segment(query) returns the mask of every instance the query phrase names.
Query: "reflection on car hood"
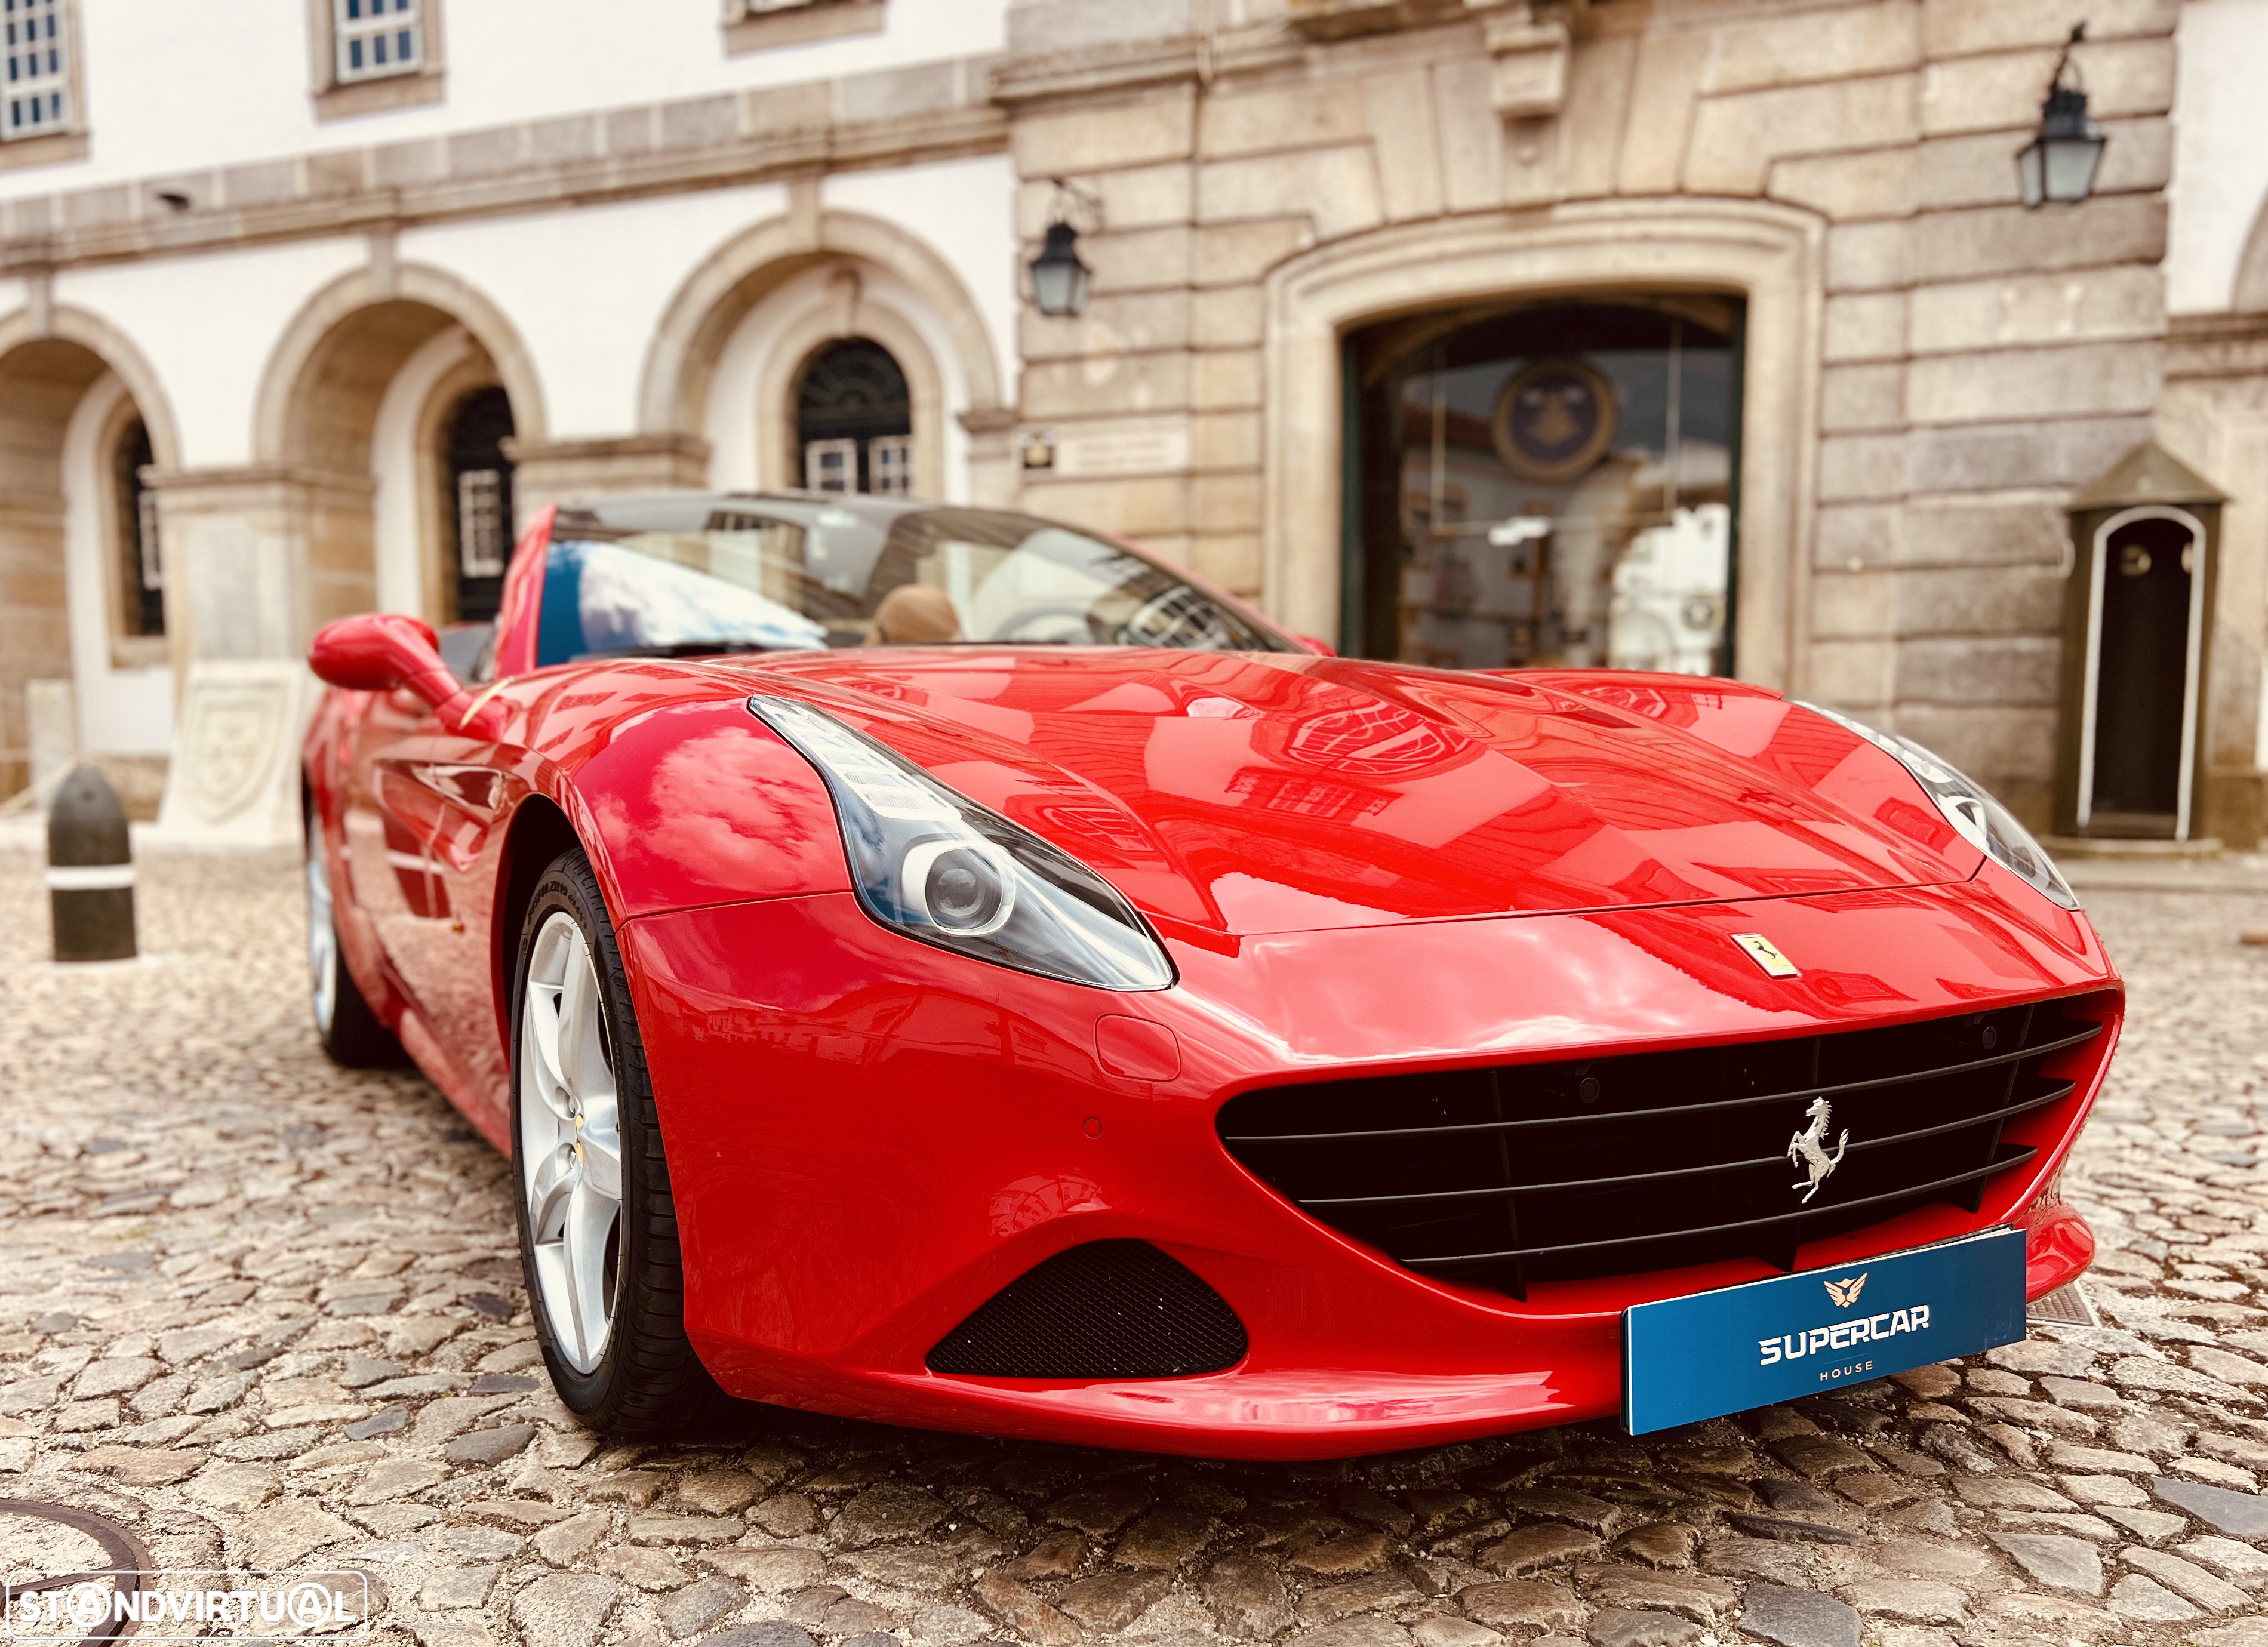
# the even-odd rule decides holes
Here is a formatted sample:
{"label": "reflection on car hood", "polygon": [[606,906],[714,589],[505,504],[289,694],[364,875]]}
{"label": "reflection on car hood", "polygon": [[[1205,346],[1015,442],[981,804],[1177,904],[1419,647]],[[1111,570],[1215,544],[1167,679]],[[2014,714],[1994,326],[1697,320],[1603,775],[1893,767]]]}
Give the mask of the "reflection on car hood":
{"label": "reflection on car hood", "polygon": [[1248,935],[1524,912],[1593,910],[1895,887],[1965,879],[1978,862],[1892,760],[1833,724],[1757,689],[1680,676],[1458,674],[1346,659],[1113,649],[941,649],[799,654],[747,665],[750,673],[829,708],[955,787],[1091,864],[1153,917],[1220,932]]}

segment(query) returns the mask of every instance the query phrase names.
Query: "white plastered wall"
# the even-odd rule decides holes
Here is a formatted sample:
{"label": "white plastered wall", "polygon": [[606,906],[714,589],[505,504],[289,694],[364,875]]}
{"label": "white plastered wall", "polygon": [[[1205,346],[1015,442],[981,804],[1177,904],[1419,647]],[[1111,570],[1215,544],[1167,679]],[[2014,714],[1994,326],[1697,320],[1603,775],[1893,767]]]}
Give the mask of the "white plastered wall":
{"label": "white plastered wall", "polygon": [[108,496],[112,484],[109,452],[103,437],[128,390],[116,375],[106,373],[84,393],[66,428],[62,457],[65,510],[66,598],[81,748],[114,754],[165,754],[172,745],[173,686],[171,667],[114,668],[111,641],[115,621],[112,608],[117,545]]}
{"label": "white plastered wall", "polygon": [[2178,71],[2175,106],[2176,153],[2171,183],[2169,252],[2165,262],[2170,313],[2214,312],[2230,307],[2238,267],[2249,236],[2268,200],[2268,126],[2261,109],[2261,88],[2268,84],[2268,0],[2186,0],[2177,28]]}
{"label": "white plastered wall", "polygon": [[[916,490],[924,496],[963,503],[969,498],[967,435],[952,414],[968,404],[965,376],[948,333],[923,296],[895,275],[865,263],[845,259],[842,264],[807,270],[764,297],[743,317],[719,353],[709,387],[703,432],[711,444],[710,483],[729,489],[756,489],[765,483],[762,461],[765,382],[777,381],[800,362],[777,358],[784,348],[799,355],[808,354],[809,323],[823,317],[830,334],[842,300],[835,278],[839,268],[852,268],[860,278],[857,310],[882,310],[912,327],[927,350],[941,380],[944,415],[939,424],[945,474],[939,478],[916,474]],[[848,317],[853,335],[863,331],[856,312]],[[778,417],[792,419],[792,406],[772,408]]]}
{"label": "white plastered wall", "polygon": [[[727,55],[713,0],[446,0],[441,55],[447,80],[445,100],[368,118],[319,122],[311,99],[307,0],[238,0],[219,25],[211,8],[173,0],[85,0],[79,9],[91,147],[88,159],[70,166],[0,174],[0,199],[375,143],[403,141],[535,118],[871,72],[996,52],[1005,44],[1006,0],[891,0],[883,33]],[[216,93],[225,96],[226,119],[214,118]]]}
{"label": "white plastered wall", "polygon": [[396,258],[451,272],[483,293],[508,319],[528,349],[547,401],[552,439],[615,438],[637,430],[639,379],[654,333],[666,305],[690,271],[725,239],[786,210],[786,191],[778,185],[762,185],[551,212],[442,224],[404,232],[398,240]]}
{"label": "white plastered wall", "polygon": [[427,406],[440,381],[475,352],[471,338],[460,327],[451,326],[434,335],[410,355],[388,385],[373,423],[372,443],[374,572],[378,608],[438,621],[438,614],[426,610],[424,522],[428,514],[420,489],[427,482],[418,447],[418,434]]}
{"label": "white plastered wall", "polygon": [[254,404],[262,374],[284,328],[318,290],[369,261],[368,244],[360,237],[331,238],[190,256],[152,259],[60,270],[54,278],[54,301],[92,312],[120,329],[149,364],[172,407],[182,449],[179,460],[184,467],[232,467],[252,461]]}
{"label": "white plastered wall", "polygon": [[1014,211],[1017,187],[1012,159],[1002,154],[894,170],[832,173],[822,183],[822,202],[828,209],[859,212],[889,222],[921,239],[951,266],[983,318],[1005,402],[1015,404],[1013,362],[1001,354],[1015,348],[1020,307]]}

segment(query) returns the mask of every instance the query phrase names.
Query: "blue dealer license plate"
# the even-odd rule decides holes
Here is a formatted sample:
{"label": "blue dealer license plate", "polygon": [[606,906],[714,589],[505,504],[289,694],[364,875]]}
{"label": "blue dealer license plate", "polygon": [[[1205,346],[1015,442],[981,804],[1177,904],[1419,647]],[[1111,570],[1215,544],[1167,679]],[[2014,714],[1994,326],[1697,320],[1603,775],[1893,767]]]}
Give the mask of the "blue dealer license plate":
{"label": "blue dealer license plate", "polygon": [[1836,1269],[1815,1270],[1630,1307],[1624,1313],[1625,1420],[1631,1434],[1641,1434],[1774,1403],[2015,1342],[2026,1336],[2025,1232],[2004,1227],[1946,1243],[1879,1256]]}

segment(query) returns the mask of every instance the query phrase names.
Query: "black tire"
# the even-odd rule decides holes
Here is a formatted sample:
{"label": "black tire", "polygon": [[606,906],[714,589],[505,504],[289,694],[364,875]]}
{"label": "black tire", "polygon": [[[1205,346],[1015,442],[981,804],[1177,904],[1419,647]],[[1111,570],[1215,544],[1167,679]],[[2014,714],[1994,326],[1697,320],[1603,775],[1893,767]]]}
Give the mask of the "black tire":
{"label": "black tire", "polygon": [[[331,1062],[349,1069],[388,1069],[404,1067],[409,1061],[397,1037],[384,1025],[360,990],[345,960],[337,930],[319,826],[311,816],[306,821],[311,1003],[320,1045]],[[328,930],[328,954],[324,954],[317,943],[319,921]]]}
{"label": "black tire", "polygon": [[[594,873],[581,850],[572,849],[554,861],[536,885],[523,925],[513,976],[511,1116],[516,1223],[532,1315],[550,1377],[562,1401],[586,1426],[628,1437],[709,1425],[733,1407],[697,1359],[684,1328],[684,1286],[673,1194],[653,1093],[620,951]],[[526,1025],[525,1000],[536,937],[553,915],[563,911],[574,917],[595,965],[602,1015],[601,1032],[615,1087],[622,1158],[622,1198],[610,1336],[594,1370],[578,1371],[555,1339],[537,1270],[526,1177],[520,1159]]]}

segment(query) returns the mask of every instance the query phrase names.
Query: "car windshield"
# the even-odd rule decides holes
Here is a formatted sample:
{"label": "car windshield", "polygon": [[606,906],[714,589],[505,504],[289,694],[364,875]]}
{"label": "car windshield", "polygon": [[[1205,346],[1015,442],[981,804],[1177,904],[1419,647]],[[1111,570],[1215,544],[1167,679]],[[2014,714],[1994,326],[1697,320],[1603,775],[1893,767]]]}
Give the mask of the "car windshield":
{"label": "car windshield", "polygon": [[539,665],[609,656],[687,656],[728,651],[914,643],[1127,644],[1211,651],[1289,651],[1285,642],[1145,555],[1069,528],[1005,511],[952,508],[913,510],[883,519],[819,501],[762,498],[711,509],[698,530],[667,530],[602,522],[589,513],[562,513],[546,562],[537,648]]}

